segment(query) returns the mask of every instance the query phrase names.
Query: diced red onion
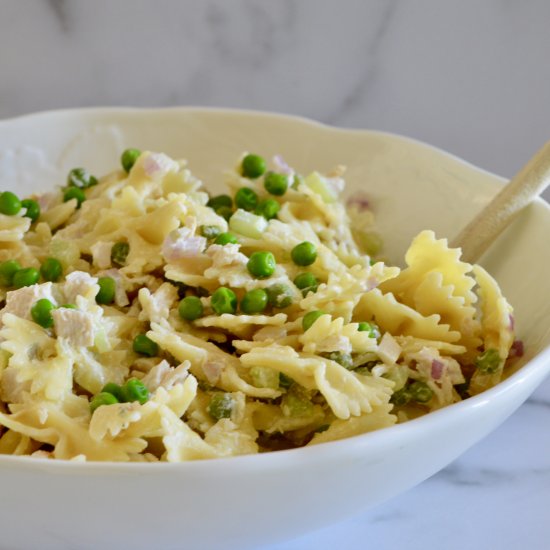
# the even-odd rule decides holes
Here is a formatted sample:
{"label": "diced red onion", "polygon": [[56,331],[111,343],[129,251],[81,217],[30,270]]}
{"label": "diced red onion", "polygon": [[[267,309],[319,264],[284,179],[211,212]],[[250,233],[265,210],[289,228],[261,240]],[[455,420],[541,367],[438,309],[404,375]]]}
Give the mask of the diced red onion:
{"label": "diced red onion", "polygon": [[216,384],[218,381],[222,371],[224,367],[224,363],[217,361],[214,360],[210,361],[206,361],[202,366],[203,371],[207,379],[210,384]]}
{"label": "diced red onion", "polygon": [[509,314],[509,327],[511,331],[513,331],[515,326],[515,320],[512,314]]}
{"label": "diced red onion", "polygon": [[291,176],[296,172],[287,164],[287,163],[281,155],[275,155],[272,160],[278,172]]}
{"label": "diced red onion", "polygon": [[377,287],[380,283],[379,278],[377,277],[369,276],[367,280],[367,291],[370,291]]}
{"label": "diced red onion", "polygon": [[143,168],[146,174],[151,177],[153,176],[161,170],[161,166],[154,155],[149,155],[144,159],[143,164]]}
{"label": "diced red onion", "polygon": [[169,235],[165,240],[162,246],[162,253],[166,261],[176,261],[185,258],[192,258],[201,254],[206,247],[206,238],[199,236],[181,236],[175,240]]}
{"label": "diced red onion", "polygon": [[515,340],[512,345],[510,349],[509,356],[512,358],[516,358],[523,357],[524,353],[524,344],[522,340]]}
{"label": "diced red onion", "polygon": [[444,363],[436,359],[434,359],[433,361],[432,359],[431,370],[431,376],[434,380],[438,380],[442,377],[444,367]]}
{"label": "diced red onion", "polygon": [[355,193],[347,200],[346,204],[349,209],[353,208],[361,212],[369,209],[370,207],[369,198],[368,200],[367,196],[361,193]]}
{"label": "diced red onion", "polygon": [[47,210],[52,203],[55,199],[56,198],[56,194],[52,192],[48,193],[45,193],[37,197],[37,201],[39,205],[41,210],[43,211]]}

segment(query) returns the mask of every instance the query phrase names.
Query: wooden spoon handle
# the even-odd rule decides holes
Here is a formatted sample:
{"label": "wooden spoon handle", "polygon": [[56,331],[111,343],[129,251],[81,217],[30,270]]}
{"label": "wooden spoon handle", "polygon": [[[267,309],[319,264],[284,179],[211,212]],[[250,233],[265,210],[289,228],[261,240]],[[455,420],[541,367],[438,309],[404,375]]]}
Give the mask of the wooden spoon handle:
{"label": "wooden spoon handle", "polygon": [[547,142],[510,182],[496,195],[452,241],[451,246],[462,248],[462,260],[473,264],[479,259],[496,238],[509,224],[518,213],[522,209],[543,192],[550,183],[550,142]]}

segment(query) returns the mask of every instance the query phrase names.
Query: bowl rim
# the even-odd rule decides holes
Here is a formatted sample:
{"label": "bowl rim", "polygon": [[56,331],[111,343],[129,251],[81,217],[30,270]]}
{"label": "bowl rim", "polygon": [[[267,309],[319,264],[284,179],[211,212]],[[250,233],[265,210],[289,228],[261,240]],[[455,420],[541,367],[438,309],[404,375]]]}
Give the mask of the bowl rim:
{"label": "bowl rim", "polygon": [[387,131],[364,128],[349,128],[329,124],[304,116],[274,111],[270,111],[227,107],[208,107],[190,105],[186,106],[154,107],[112,106],[93,106],[78,108],[63,108],[33,112],[0,119],[0,125],[27,121],[33,118],[43,118],[51,116],[92,115],[101,115],[114,113],[128,115],[140,115],[151,116],[157,114],[172,113],[185,115],[186,113],[199,114],[237,115],[241,116],[260,117],[284,120],[289,123],[298,123],[324,131],[349,133],[366,135],[381,136],[408,142],[424,147],[456,161],[465,166],[471,168],[504,184],[508,179],[483,168],[479,167],[460,157],[443,149],[422,140],[405,135]]}
{"label": "bowl rim", "polygon": [[[479,394],[405,422],[343,439],[292,449],[254,454],[187,461],[175,463],[161,462],[111,462],[40,458],[23,455],[0,455],[0,467],[18,467],[28,470],[80,473],[102,473],[117,474],[122,472],[142,475],[147,472],[175,471],[195,474],[223,472],[223,475],[261,469],[272,465],[275,460],[279,466],[335,460],[339,456],[351,456],[367,446],[384,446],[399,438],[402,432],[410,435],[425,430],[427,425],[445,422],[447,417],[466,413],[470,410],[485,406],[494,401],[502,399],[513,389],[539,375],[542,381],[550,372],[550,346],[548,346],[513,373],[493,387]],[[271,111],[218,107],[185,106],[167,107],[139,107],[98,106],[92,107],[46,110],[0,119],[0,131],[4,125],[55,116],[101,116],[113,114],[154,116],[160,114],[232,115],[282,120],[291,124],[300,124],[326,132],[379,136],[415,144],[448,158],[468,168],[490,177],[495,188],[506,183],[507,179],[475,165],[447,151],[415,138],[385,131],[334,126],[306,117]],[[534,202],[541,203],[550,215],[550,205],[539,196]]]}

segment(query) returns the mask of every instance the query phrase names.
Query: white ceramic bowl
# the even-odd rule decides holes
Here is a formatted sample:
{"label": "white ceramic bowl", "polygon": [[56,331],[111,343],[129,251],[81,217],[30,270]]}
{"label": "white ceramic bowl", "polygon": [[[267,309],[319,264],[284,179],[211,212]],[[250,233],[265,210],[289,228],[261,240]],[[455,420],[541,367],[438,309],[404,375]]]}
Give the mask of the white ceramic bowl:
{"label": "white ceramic bowl", "polygon": [[[244,548],[285,539],[346,518],[410,488],[442,468],[504,421],[529,395],[550,371],[550,249],[550,207],[537,199],[494,244],[481,263],[494,274],[515,309],[516,327],[528,350],[517,371],[505,381],[485,393],[403,425],[333,443],[268,454],[180,464],[120,464],[60,462],[7,456],[0,457],[0,484],[5,501],[0,518],[1,548],[87,548],[103,546],[119,548]],[[194,109],[141,110],[129,109],[96,109],[43,113],[0,122],[0,189],[10,188],[22,195],[61,183],[70,168],[81,164],[100,174],[116,168],[120,152],[129,145],[189,159],[191,168],[210,185],[221,187],[221,169],[231,165],[242,150],[251,150],[269,156],[278,152],[299,170],[328,169],[337,164],[346,164],[349,190],[362,188],[371,196],[379,228],[385,236],[387,256],[398,261],[413,235],[423,228],[433,228],[439,236],[452,237],[502,186],[502,180],[433,147],[402,137],[374,132],[336,129],[298,118],[249,112]]]}

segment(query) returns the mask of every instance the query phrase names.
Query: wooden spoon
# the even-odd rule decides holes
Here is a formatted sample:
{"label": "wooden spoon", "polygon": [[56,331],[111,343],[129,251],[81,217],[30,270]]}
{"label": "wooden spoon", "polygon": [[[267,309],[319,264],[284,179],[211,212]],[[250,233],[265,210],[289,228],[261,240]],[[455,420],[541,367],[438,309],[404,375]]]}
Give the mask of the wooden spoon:
{"label": "wooden spoon", "polygon": [[520,171],[474,218],[452,241],[450,246],[454,248],[462,247],[462,260],[474,264],[483,254],[496,238],[511,222],[519,212],[546,189],[550,183],[550,142],[547,142]]}

